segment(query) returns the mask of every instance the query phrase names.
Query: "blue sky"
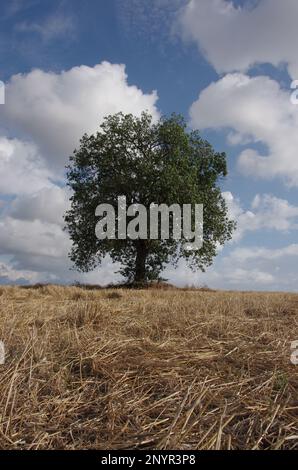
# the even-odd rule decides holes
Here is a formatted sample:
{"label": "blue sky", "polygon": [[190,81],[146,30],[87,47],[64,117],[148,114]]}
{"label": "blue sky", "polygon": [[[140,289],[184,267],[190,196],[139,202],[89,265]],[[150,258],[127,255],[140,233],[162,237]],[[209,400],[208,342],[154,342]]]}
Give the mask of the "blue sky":
{"label": "blue sky", "polygon": [[232,215],[238,222],[238,229],[233,240],[220,251],[213,267],[205,273],[191,273],[182,262],[177,270],[167,269],[166,276],[175,284],[207,284],[215,288],[273,290],[298,290],[297,199],[298,165],[296,161],[298,113],[298,106],[291,102],[291,82],[298,78],[298,59],[295,49],[298,37],[295,21],[298,14],[298,4],[290,0],[229,1],[225,0],[91,0],[84,2],[77,0],[15,0],[5,4],[1,18],[0,47],[0,79],[6,83],[6,103],[0,107],[0,279],[2,283],[97,281],[108,282],[118,279],[109,260],[105,260],[101,268],[86,276],[70,271],[67,256],[69,242],[62,230],[62,215],[68,203],[68,194],[64,187],[63,168],[66,160],[83,132],[94,131],[105,114],[121,110],[138,114],[146,107],[156,116],[177,112],[184,114],[191,127],[198,128],[217,150],[227,151],[229,175],[222,187]]}

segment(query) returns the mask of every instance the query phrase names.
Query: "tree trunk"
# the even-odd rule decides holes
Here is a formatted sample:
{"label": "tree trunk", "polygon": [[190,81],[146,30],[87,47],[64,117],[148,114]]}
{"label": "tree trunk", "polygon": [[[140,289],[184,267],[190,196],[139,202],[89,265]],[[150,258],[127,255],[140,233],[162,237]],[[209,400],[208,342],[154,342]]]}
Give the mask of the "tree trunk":
{"label": "tree trunk", "polygon": [[147,248],[144,240],[138,240],[136,247],[136,251],[137,251],[136,255],[135,274],[135,282],[138,283],[145,283],[146,281],[146,268]]}

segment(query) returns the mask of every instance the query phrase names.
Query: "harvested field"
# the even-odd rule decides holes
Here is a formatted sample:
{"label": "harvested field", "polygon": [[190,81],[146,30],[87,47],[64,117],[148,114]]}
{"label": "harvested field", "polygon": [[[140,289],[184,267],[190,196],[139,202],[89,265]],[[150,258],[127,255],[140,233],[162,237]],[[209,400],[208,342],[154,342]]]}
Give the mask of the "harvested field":
{"label": "harvested field", "polygon": [[136,290],[114,289],[88,290],[77,287],[41,286],[35,289],[16,287],[0,287],[0,339],[5,343],[6,361],[0,368],[0,449],[271,449],[298,449],[298,366],[291,364],[291,342],[298,339],[298,295],[271,293],[246,293],[169,289]]}

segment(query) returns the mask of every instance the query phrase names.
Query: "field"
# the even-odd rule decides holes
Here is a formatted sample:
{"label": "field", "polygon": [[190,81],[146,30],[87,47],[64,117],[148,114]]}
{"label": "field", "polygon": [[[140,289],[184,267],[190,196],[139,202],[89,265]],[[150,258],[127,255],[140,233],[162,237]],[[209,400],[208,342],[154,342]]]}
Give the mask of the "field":
{"label": "field", "polygon": [[44,286],[39,288],[0,287],[0,339],[5,343],[6,361],[0,368],[0,449],[7,449],[298,449],[298,366],[291,364],[291,342],[298,339],[298,295],[290,294],[245,293],[168,289],[129,290],[121,289],[87,290],[79,287]]}

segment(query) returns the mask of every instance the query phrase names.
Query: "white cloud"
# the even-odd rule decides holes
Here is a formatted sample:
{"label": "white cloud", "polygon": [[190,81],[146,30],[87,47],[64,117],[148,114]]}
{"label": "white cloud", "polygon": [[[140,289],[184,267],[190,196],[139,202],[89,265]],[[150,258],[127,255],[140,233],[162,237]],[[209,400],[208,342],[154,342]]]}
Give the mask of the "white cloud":
{"label": "white cloud", "polygon": [[262,285],[266,285],[271,284],[274,280],[274,276],[270,273],[258,270],[259,269],[250,269],[236,268],[235,266],[231,266],[231,269],[225,274],[230,284],[240,285],[244,282],[245,284]]}
{"label": "white cloud", "polygon": [[239,248],[235,249],[233,253],[233,257],[239,261],[244,262],[255,259],[272,260],[281,259],[279,258],[290,256],[298,256],[298,244],[292,244],[283,248],[275,249],[270,249],[262,247],[254,247],[249,249],[247,248]]}
{"label": "white cloud", "polygon": [[236,248],[229,255],[222,259],[219,268],[222,274],[228,282],[234,282],[239,285],[243,284],[247,288],[251,289],[264,287],[266,289],[275,290],[298,291],[297,282],[298,278],[297,273],[298,245],[296,243],[279,248],[270,248],[257,246],[243,247]]}
{"label": "white cloud", "polygon": [[75,29],[75,23],[73,17],[60,13],[56,13],[46,18],[42,23],[34,22],[26,22],[16,23],[15,30],[20,33],[37,33],[45,43],[55,39],[58,39],[64,36],[72,37],[74,33]]}
{"label": "white cloud", "polygon": [[[68,258],[68,253],[70,249],[71,243],[67,234],[57,224],[39,220],[21,220],[6,216],[0,222],[0,281],[11,282],[19,281],[40,282],[60,282],[64,283],[77,281],[102,284],[106,284],[121,279],[115,273],[119,268],[118,264],[113,264],[108,256],[106,257],[99,268],[92,272],[88,273],[78,273],[77,271],[71,270],[72,264]],[[3,256],[11,258],[9,262],[1,262]]]}
{"label": "white cloud", "polygon": [[219,129],[225,129],[228,133],[229,144],[248,144],[263,143],[268,149],[268,154],[262,155],[253,147],[245,149],[239,156],[239,168],[244,174],[268,179],[277,176],[284,178],[291,185],[298,186],[298,160],[297,156],[298,140],[298,107],[293,105],[290,100],[290,94],[280,88],[278,83],[268,77],[263,76],[251,78],[244,74],[229,74],[215,82],[211,83],[207,88],[202,91],[197,101],[192,104],[190,111],[192,127]]}
{"label": "white cloud", "polygon": [[16,219],[33,221],[38,220],[62,226],[64,225],[63,215],[69,206],[69,194],[65,189],[54,185],[48,188],[43,188],[39,191],[31,194],[19,196],[14,199],[10,205],[9,212],[10,216]]}
{"label": "white cloud", "polygon": [[0,252],[2,255],[23,253],[32,256],[44,256],[56,258],[65,257],[70,246],[70,242],[66,233],[62,231],[60,227],[54,224],[43,222],[39,220],[23,220],[17,219],[7,216],[0,221]]}
{"label": "white cloud", "polygon": [[287,231],[295,229],[295,231],[298,227],[297,221],[298,217],[298,206],[291,205],[287,200],[276,197],[272,195],[265,194],[263,195],[256,195],[251,206],[254,211],[256,216],[258,219],[257,227],[266,227],[270,229],[274,229],[280,231]]}
{"label": "white cloud", "polygon": [[231,192],[225,192],[224,195],[229,211],[230,217],[237,221],[237,228],[233,236],[232,242],[238,242],[246,233],[261,230],[274,230],[283,233],[298,229],[298,206],[293,206],[286,200],[268,194],[256,195],[251,204],[249,210],[245,210],[238,199],[234,197]]}
{"label": "white cloud", "polygon": [[187,285],[196,287],[205,285],[211,288],[230,289],[269,289],[275,282],[275,275],[268,270],[253,266],[247,267],[243,266],[242,260],[239,260],[232,255],[220,258],[215,261],[215,265],[207,269],[205,273],[200,272],[194,273],[189,269],[184,261],[180,262],[177,269],[169,265],[163,276],[176,285],[183,287]]}
{"label": "white cloud", "polygon": [[38,152],[36,146],[32,143],[25,142],[17,139],[9,139],[5,137],[0,137],[0,194],[28,194],[52,186],[52,184],[49,179],[52,173],[47,169]]}
{"label": "white cloud", "polygon": [[[239,156],[239,168],[245,175],[269,179],[277,176],[281,177],[290,185],[298,186],[298,162],[296,150],[298,146],[298,107],[291,102],[291,89],[284,91],[276,81],[264,76],[251,78],[241,73],[229,73],[217,82],[210,85],[202,92],[199,98],[192,106],[190,112],[193,126],[201,128],[228,129],[228,144],[249,146]],[[185,39],[194,41],[218,73],[239,72],[247,71],[257,64],[271,64],[276,67],[286,64],[292,79],[298,79],[298,58],[296,48],[298,37],[296,22],[298,14],[298,2],[291,0],[263,0],[248,2],[243,6],[236,6],[231,0],[191,0],[178,12],[178,29]],[[262,143],[268,150],[261,152],[250,144]]]}
{"label": "white cloud", "polygon": [[[148,110],[156,120],[159,115],[156,105],[157,93],[145,94],[137,87],[128,83],[124,65],[112,64],[105,62],[93,67],[82,66],[58,73],[35,70],[27,74],[19,74],[12,77],[6,85],[6,104],[1,110],[0,123],[3,135],[0,139],[0,207],[1,211],[0,230],[0,258],[1,262],[0,277],[4,283],[9,279],[13,282],[27,279],[31,282],[43,281],[58,282],[70,282],[74,281],[108,283],[120,277],[113,273],[118,269],[107,256],[100,268],[91,273],[83,274],[69,270],[73,266],[67,256],[71,246],[68,234],[63,231],[63,216],[69,204],[69,195],[66,188],[62,188],[55,183],[55,179],[62,178],[62,171],[68,158],[85,132],[92,133],[97,130],[105,115],[112,114],[119,111],[140,115],[142,111]],[[6,136],[19,136],[14,138]]]}
{"label": "white cloud", "polygon": [[[257,194],[252,200],[248,210],[244,209],[239,199],[235,198],[231,192],[224,192],[223,195],[227,203],[230,217],[237,221],[237,229],[231,242],[224,251],[220,251],[212,266],[208,268],[205,273],[198,272],[194,273],[188,268],[184,259],[179,263],[177,269],[171,266],[167,267],[163,276],[179,286],[192,285],[198,286],[207,285],[213,288],[261,290],[274,290],[297,291],[297,268],[298,244],[293,244],[279,248],[270,248],[262,246],[245,246],[244,236],[259,231],[268,232],[275,231],[281,234],[287,234],[298,229],[298,207],[291,204],[286,200],[267,194]],[[234,246],[241,241],[243,246]]]}
{"label": "white cloud", "polygon": [[249,246],[239,247],[224,255],[222,254],[217,257],[214,263],[205,273],[199,272],[193,273],[187,266],[184,260],[180,262],[176,270],[172,267],[168,267],[164,274],[167,279],[171,282],[181,286],[189,285],[200,286],[206,285],[212,288],[223,289],[230,289],[284,291],[298,291],[298,277],[297,273],[298,245],[293,244],[279,248],[268,248],[260,246]]}
{"label": "white cloud", "polygon": [[8,283],[17,282],[22,283],[30,281],[29,282],[33,283],[37,282],[38,278],[38,277],[37,273],[30,271],[23,271],[14,269],[9,265],[6,263],[0,262],[0,283]]}
{"label": "white cloud", "polygon": [[205,55],[208,60],[219,73],[235,71],[245,71],[257,64],[272,63],[275,67],[287,63],[289,72],[294,79],[298,78],[298,58],[297,53],[298,31],[297,27],[298,7],[298,2],[294,0],[262,0],[251,2],[247,2],[245,6],[235,6],[231,0],[191,0],[180,10],[178,22],[179,30],[185,39],[196,42],[199,48]]}
{"label": "white cloud", "polygon": [[155,91],[150,94],[145,94],[136,86],[128,84],[124,65],[112,64],[108,62],[103,62],[93,67],[81,66],[57,73],[34,70],[27,74],[14,75],[6,85],[6,104],[0,117],[0,124],[14,132],[18,132],[30,137],[37,146],[50,167],[61,171],[84,133],[92,133],[96,131],[104,116],[121,111],[138,115],[144,110],[148,110],[156,119],[159,115],[156,107],[157,95]]}

